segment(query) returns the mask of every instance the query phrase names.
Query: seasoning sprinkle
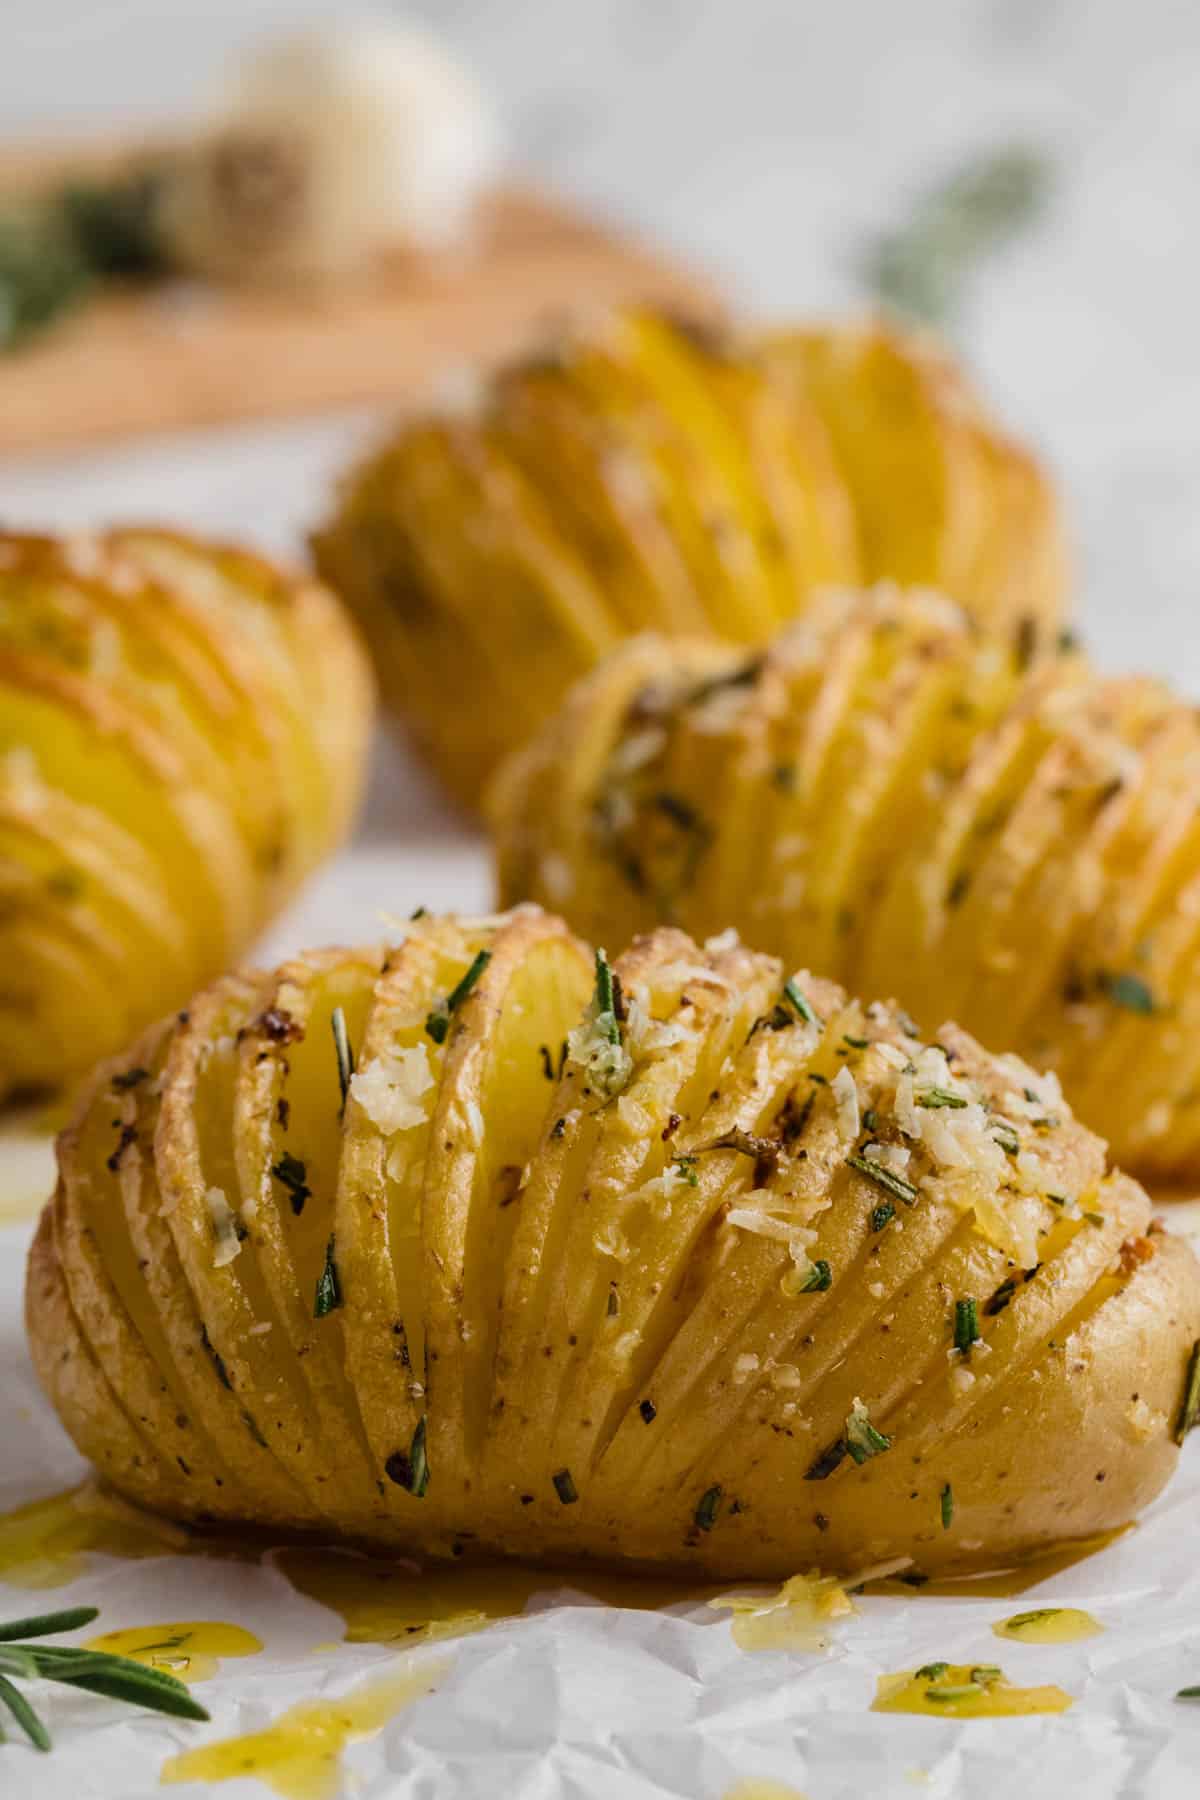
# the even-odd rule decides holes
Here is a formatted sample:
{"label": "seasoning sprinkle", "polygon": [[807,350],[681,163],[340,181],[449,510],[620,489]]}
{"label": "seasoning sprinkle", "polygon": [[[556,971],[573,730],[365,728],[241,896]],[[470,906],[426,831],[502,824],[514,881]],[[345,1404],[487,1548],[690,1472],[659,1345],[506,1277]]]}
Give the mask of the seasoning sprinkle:
{"label": "seasoning sprinkle", "polygon": [[793,975],[784,984],[783,993],[785,998],[804,1022],[820,1027],[822,1022]]}
{"label": "seasoning sprinkle", "polygon": [[324,1266],[316,1286],[314,1306],[314,1317],[320,1319],[343,1305],[343,1298],[335,1258],[335,1236],[331,1235],[327,1244]]}
{"label": "seasoning sprinkle", "polygon": [[[425,1032],[437,1044],[443,1044],[448,1033],[451,1017],[471,993],[491,960],[492,952],[484,948],[478,952],[462,978],[446,998],[426,1016]],[[546,1060],[547,1078],[551,1078],[549,1052],[543,1046],[543,1054]]]}
{"label": "seasoning sprinkle", "polygon": [[657,1410],[653,1402],[648,1399],[643,1399],[639,1405],[639,1413],[644,1423],[648,1424],[652,1423],[657,1415]]}
{"label": "seasoning sprinkle", "polygon": [[918,1190],[915,1185],[885,1165],[868,1159],[854,1152],[845,1159],[847,1164],[893,1196],[911,1207],[918,1197]]}
{"label": "seasoning sprinkle", "polygon": [[891,1438],[877,1429],[871,1422],[866,1408],[862,1401],[856,1398],[846,1420],[846,1449],[855,1463],[859,1465],[891,1448]]}
{"label": "seasoning sprinkle", "polygon": [[552,1482],[560,1502],[564,1505],[575,1503],[578,1499],[578,1492],[570,1470],[565,1468],[552,1475]]}
{"label": "seasoning sprinkle", "polygon": [[954,1331],[954,1348],[966,1354],[979,1337],[977,1300],[971,1296],[956,1301],[955,1306]]}
{"label": "seasoning sprinkle", "polygon": [[426,1416],[422,1415],[415,1428],[408,1453],[397,1451],[386,1459],[385,1471],[391,1481],[403,1488],[416,1498],[424,1498],[429,1482],[429,1469],[426,1444]]}
{"label": "seasoning sprinkle", "polygon": [[136,1066],[112,1076],[111,1084],[113,1088],[119,1092],[127,1092],[138,1085],[147,1078],[149,1072],[145,1067]]}
{"label": "seasoning sprinkle", "polygon": [[1140,1015],[1147,1016],[1152,1015],[1159,1009],[1152,991],[1145,981],[1133,973],[1124,972],[1115,975],[1105,974],[1100,977],[1100,985],[1113,1004]]}
{"label": "seasoning sprinkle", "polygon": [[299,1216],[302,1212],[306,1201],[311,1195],[311,1190],[306,1182],[306,1164],[289,1152],[285,1152],[272,1167],[271,1173],[288,1191],[293,1214]]}
{"label": "seasoning sprinkle", "polygon": [[334,1042],[341,1096],[341,1103],[344,1110],[355,1069],[355,1060],[349,1043],[343,1007],[334,1007],[331,1017],[331,1028]]}
{"label": "seasoning sprinkle", "polygon": [[723,1495],[723,1487],[719,1484],[714,1484],[705,1491],[695,1509],[694,1521],[697,1528],[707,1533],[711,1531],[715,1524]]}

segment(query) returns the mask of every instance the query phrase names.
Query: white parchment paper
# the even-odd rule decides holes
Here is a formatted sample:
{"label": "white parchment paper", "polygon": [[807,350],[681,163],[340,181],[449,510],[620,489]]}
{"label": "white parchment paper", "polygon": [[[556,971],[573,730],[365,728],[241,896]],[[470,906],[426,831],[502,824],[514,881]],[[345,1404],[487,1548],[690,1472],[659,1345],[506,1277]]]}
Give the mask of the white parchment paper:
{"label": "white parchment paper", "polygon": [[[141,1562],[90,1554],[77,1581],[36,1595],[0,1583],[0,1617],[82,1603],[102,1609],[95,1631],[180,1619],[217,1619],[246,1627],[265,1642],[261,1655],[224,1662],[217,1676],[194,1690],[213,1714],[211,1725],[171,1722],[68,1689],[40,1688],[38,1699],[56,1742],[48,1758],[12,1741],[0,1751],[0,1795],[45,1800],[140,1800],[160,1792],[200,1800],[201,1784],[159,1789],[161,1763],[177,1751],[264,1726],[299,1699],[337,1694],[406,1660],[448,1664],[437,1691],[399,1712],[378,1735],[344,1751],[342,1793],[360,1800],[719,1800],[752,1776],[785,1783],[812,1800],[992,1800],[1063,1800],[1193,1800],[1200,1782],[1200,1704],[1176,1701],[1176,1689],[1200,1682],[1200,1433],[1173,1485],[1134,1531],[1097,1555],[1013,1599],[863,1596],[826,1654],[739,1651],[725,1615],[694,1605],[659,1613],[618,1610],[566,1590],[537,1596],[526,1615],[467,1637],[399,1653],[386,1646],[342,1643],[342,1618],[297,1592],[273,1566],[174,1555]],[[34,1383],[19,1318],[22,1268],[29,1226],[0,1230],[0,1509],[69,1487],[84,1470]],[[877,1675],[935,1660],[999,1663],[1020,1686],[1054,1681],[1077,1699],[1063,1716],[964,1721],[870,1713]],[[1014,1612],[1055,1602],[1086,1607],[1105,1625],[1104,1635],[1076,1644],[1040,1648],[995,1638],[990,1625]],[[237,1779],[215,1790],[219,1800],[260,1800],[270,1791],[255,1779]]]}

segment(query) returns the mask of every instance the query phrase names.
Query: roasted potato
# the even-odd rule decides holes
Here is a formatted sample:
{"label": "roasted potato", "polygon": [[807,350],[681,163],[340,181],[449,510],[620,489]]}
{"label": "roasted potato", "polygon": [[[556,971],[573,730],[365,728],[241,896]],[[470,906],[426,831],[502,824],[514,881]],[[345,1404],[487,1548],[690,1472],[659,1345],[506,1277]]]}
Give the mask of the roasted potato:
{"label": "roasted potato", "polygon": [[701,933],[734,924],[750,943],[819,969],[860,991],[896,994],[919,1017],[946,1016],[1056,1072],[1080,1117],[1106,1136],[1122,1163],[1160,1179],[1194,1179],[1200,1166],[1200,723],[1191,707],[1148,678],[1101,679],[1075,651],[1030,669],[1010,638],[981,633],[961,610],[934,594],[885,590],[828,596],[763,654],[645,638],[624,648],[572,692],[558,717],[497,779],[493,802],[501,896],[552,904],[582,933],[622,937],[664,921]]}
{"label": "roasted potato", "polygon": [[229,964],[343,835],[357,806],[372,710],[370,671],[350,624],[326,590],[245,553],[162,530],[128,529],[65,539],[0,533],[0,1092],[66,1085]]}
{"label": "roasted potato", "polygon": [[669,927],[641,939],[611,966],[536,907],[486,920],[417,920],[399,948],[312,954],[271,973],[225,978],[98,1076],[58,1149],[60,1177],[31,1253],[26,1305],[30,1340],[42,1382],[81,1449],[125,1495],[184,1520],[244,1520],[421,1552],[658,1564],[707,1575],[784,1577],[815,1562],[832,1571],[896,1556],[920,1571],[988,1566],[1124,1524],[1165,1483],[1197,1406],[1200,1271],[1187,1245],[1153,1225],[1145,1193],[1107,1163],[1103,1144],[1073,1120],[1053,1078],[985,1052],[952,1025],[923,1042],[905,1015],[738,946],[731,932],[701,948]]}
{"label": "roasted potato", "polygon": [[347,476],[335,513],[313,540],[318,567],[361,619],[387,700],[459,800],[472,809],[493,766],[552,711],[569,685],[624,636],[649,629],[759,643],[804,609],[822,586],[878,577],[942,584],[994,626],[1020,634],[1030,651],[1052,643],[1064,609],[1067,579],[1057,502],[1036,462],[999,432],[959,373],[922,338],[874,322],[752,338],[635,311],[497,374],[472,413],[415,420]]}

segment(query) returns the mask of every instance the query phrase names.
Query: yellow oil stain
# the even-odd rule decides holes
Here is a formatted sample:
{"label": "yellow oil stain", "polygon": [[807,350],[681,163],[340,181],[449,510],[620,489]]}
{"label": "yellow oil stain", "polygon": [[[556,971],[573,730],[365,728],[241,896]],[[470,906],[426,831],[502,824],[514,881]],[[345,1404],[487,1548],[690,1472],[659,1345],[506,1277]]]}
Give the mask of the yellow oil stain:
{"label": "yellow oil stain", "polygon": [[872,1710],[879,1712],[904,1712],[952,1718],[994,1717],[1060,1713],[1070,1708],[1074,1699],[1058,1686],[1020,1688],[1009,1683],[998,1668],[992,1666],[933,1663],[918,1669],[880,1677]]}
{"label": "yellow oil stain", "polygon": [[204,1681],[216,1674],[223,1659],[248,1656],[260,1652],[265,1647],[256,1635],[236,1625],[212,1621],[189,1621],[122,1629],[96,1636],[86,1643],[85,1648],[117,1654],[167,1672],[187,1684]]}
{"label": "yellow oil stain", "polygon": [[805,1800],[805,1796],[797,1789],[770,1779],[756,1779],[752,1778],[738,1783],[723,1796],[723,1800]]}
{"label": "yellow oil stain", "polygon": [[66,1585],[86,1572],[88,1552],[101,1552],[131,1558],[145,1558],[180,1552],[188,1547],[188,1535],[180,1528],[144,1512],[90,1480],[70,1490],[26,1504],[0,1518],[0,1580],[30,1591]]}
{"label": "yellow oil stain", "polygon": [[864,1592],[891,1595],[1010,1599],[1017,1598],[1039,1584],[1060,1574],[1104,1550],[1137,1526],[1129,1524],[1110,1531],[1079,1539],[1007,1568],[971,1574],[923,1579],[918,1576],[906,1579],[894,1577],[867,1582]]}
{"label": "yellow oil stain", "polygon": [[201,1782],[214,1783],[253,1776],[287,1800],[333,1800],[341,1788],[341,1752],[348,1743],[379,1731],[398,1710],[433,1691],[449,1665],[443,1661],[426,1661],[417,1668],[407,1666],[337,1699],[301,1702],[284,1713],[275,1723],[259,1731],[233,1737],[177,1755],[163,1765],[160,1778],[163,1783]]}
{"label": "yellow oil stain", "polygon": [[830,1642],[829,1626],[838,1619],[852,1615],[856,1610],[842,1583],[815,1571],[788,1579],[776,1593],[724,1593],[707,1602],[711,1608],[732,1610],[731,1632],[735,1643],[745,1651],[780,1650],[822,1651]]}
{"label": "yellow oil stain", "polygon": [[1016,1614],[1005,1620],[994,1623],[992,1629],[995,1635],[1021,1642],[1045,1645],[1075,1642],[1103,1633],[1104,1627],[1094,1616],[1084,1610],[1073,1608],[1047,1607]]}
{"label": "yellow oil stain", "polygon": [[495,1620],[520,1616],[534,1598],[569,1590],[613,1606],[646,1611],[705,1598],[712,1591],[665,1578],[614,1574],[590,1570],[570,1573],[506,1563],[493,1565],[445,1564],[420,1568],[348,1552],[289,1548],[275,1554],[274,1564],[301,1593],[338,1613],[346,1623],[345,1641],[384,1643],[431,1641],[477,1631]]}

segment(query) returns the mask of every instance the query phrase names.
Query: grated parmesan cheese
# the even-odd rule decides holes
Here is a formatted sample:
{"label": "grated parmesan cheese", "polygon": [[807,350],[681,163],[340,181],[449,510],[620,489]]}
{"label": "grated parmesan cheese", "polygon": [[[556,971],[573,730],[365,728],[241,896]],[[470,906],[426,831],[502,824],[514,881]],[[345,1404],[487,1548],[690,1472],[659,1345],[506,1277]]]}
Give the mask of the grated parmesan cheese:
{"label": "grated parmesan cheese", "polygon": [[213,1266],[219,1268],[227,1265],[235,1259],[242,1247],[238,1232],[234,1213],[221,1189],[214,1186],[207,1189],[205,1198],[216,1239],[216,1245],[213,1255]]}
{"label": "grated parmesan cheese", "polygon": [[408,1048],[386,1053],[375,1058],[364,1068],[357,1070],[350,1082],[350,1095],[385,1137],[409,1129],[425,1121],[427,1110],[421,1099],[435,1084],[426,1045],[422,1042]]}

